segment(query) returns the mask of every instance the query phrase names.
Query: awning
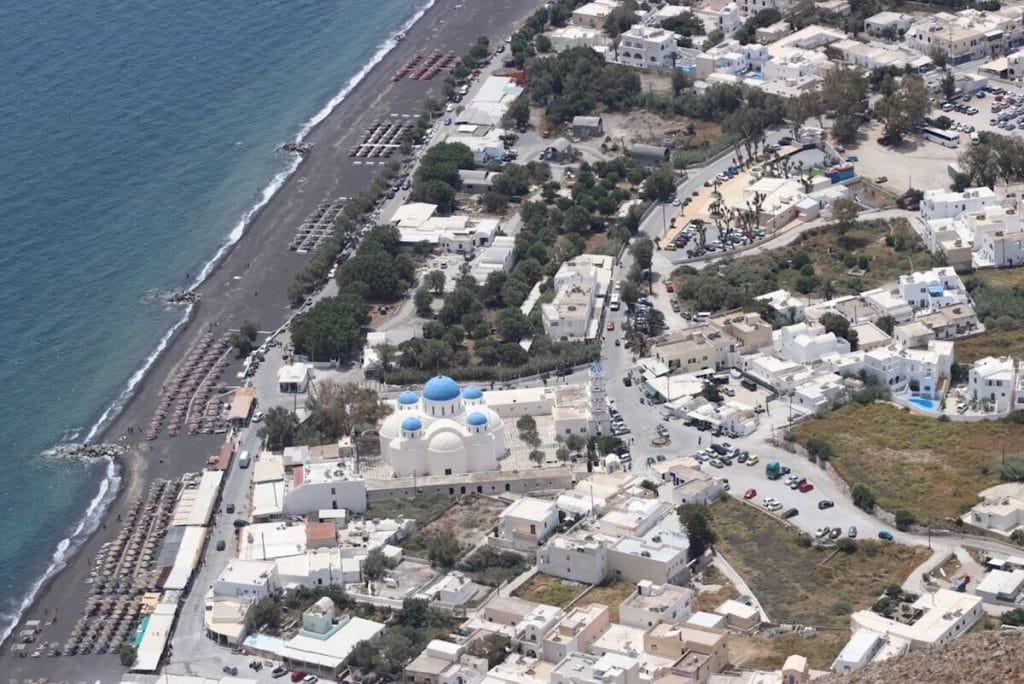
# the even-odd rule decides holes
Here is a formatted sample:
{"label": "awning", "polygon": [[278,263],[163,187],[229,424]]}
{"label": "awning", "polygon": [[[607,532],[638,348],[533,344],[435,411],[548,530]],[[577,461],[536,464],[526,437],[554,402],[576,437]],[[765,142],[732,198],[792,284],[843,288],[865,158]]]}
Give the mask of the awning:
{"label": "awning", "polygon": [[983,65],[978,69],[981,71],[986,71],[996,73],[1001,73],[1007,71],[1009,68],[1009,62],[1007,57],[1001,57]]}

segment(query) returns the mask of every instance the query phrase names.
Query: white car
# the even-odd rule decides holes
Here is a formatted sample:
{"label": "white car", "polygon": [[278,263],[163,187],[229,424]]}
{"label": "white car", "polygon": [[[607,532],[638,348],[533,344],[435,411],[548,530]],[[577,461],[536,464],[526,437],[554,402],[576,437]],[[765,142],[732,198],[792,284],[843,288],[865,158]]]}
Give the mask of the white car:
{"label": "white car", "polygon": [[264,418],[264,413],[261,411],[256,411],[252,417],[251,422],[256,423],[261,422]]}
{"label": "white car", "polygon": [[762,505],[766,508],[770,508],[777,501],[772,497],[765,497],[762,502]]}

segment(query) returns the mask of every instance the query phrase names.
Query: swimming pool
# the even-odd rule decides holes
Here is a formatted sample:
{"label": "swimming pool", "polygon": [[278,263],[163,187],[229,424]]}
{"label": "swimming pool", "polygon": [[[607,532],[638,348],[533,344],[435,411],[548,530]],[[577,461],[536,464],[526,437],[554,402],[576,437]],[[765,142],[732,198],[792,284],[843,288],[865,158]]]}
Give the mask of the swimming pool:
{"label": "swimming pool", "polygon": [[749,74],[748,78],[751,80],[760,81],[764,80],[763,79],[763,74],[759,72],[756,72]]}
{"label": "swimming pool", "polygon": [[935,411],[938,407],[938,402],[934,400],[917,397],[907,397],[906,401],[926,411]]}

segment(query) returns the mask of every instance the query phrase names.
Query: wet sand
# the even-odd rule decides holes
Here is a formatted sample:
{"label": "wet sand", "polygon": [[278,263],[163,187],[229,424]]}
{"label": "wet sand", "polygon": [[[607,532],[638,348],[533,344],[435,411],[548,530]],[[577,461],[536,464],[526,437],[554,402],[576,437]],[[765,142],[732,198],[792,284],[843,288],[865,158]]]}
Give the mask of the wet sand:
{"label": "wet sand", "polygon": [[[255,320],[261,330],[276,330],[291,313],[285,292],[293,276],[309,259],[286,249],[298,226],[324,201],[362,192],[382,165],[357,164],[347,155],[369,125],[379,120],[393,120],[392,114],[418,115],[425,96],[439,95],[444,76],[427,81],[389,81],[393,74],[412,54],[454,51],[460,57],[479,35],[487,35],[495,45],[542,3],[538,0],[439,0],[407,34],[406,38],[378,64],[333,112],[304,139],[314,145],[295,172],[250,223],[244,235],[198,290],[201,298],[190,319],[152,367],[120,415],[105,430],[98,441],[117,442],[130,426],[147,426],[158,403],[162,385],[202,332],[212,327],[216,335],[247,320]],[[162,437],[152,442],[141,441],[138,429],[127,441],[135,447],[123,463],[121,489],[103,525],[42,591],[22,619],[58,620],[44,629],[38,640],[63,644],[84,606],[91,559],[118,531],[117,516],[157,478],[169,478],[202,468],[223,442],[223,435]],[[45,676],[53,680],[119,681],[121,669],[116,655],[30,658],[13,658],[9,653],[21,625],[4,644],[0,665],[6,681]],[[222,378],[230,385],[240,366],[235,362]]]}

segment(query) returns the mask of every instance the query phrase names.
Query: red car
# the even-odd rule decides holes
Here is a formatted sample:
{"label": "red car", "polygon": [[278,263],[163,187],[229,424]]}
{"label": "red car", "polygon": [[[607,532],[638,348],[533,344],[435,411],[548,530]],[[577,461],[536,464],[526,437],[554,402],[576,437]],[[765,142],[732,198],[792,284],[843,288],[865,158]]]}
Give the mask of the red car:
{"label": "red car", "polygon": [[674,287],[672,283],[673,282],[667,282],[665,288],[666,286],[666,292],[671,293],[675,292],[674,291]]}
{"label": "red car", "polygon": [[306,675],[306,673],[302,671],[293,671],[291,675],[291,682],[300,682]]}
{"label": "red car", "polygon": [[810,491],[815,487],[811,483],[807,482],[803,482],[805,483],[800,484],[798,488],[800,492],[805,493]]}
{"label": "red car", "polygon": [[615,328],[615,323],[612,321],[608,321],[607,325],[606,327],[608,331],[613,331]]}
{"label": "red car", "polygon": [[749,500],[754,498],[757,494],[756,489],[752,488],[748,488],[743,495],[745,499]]}

